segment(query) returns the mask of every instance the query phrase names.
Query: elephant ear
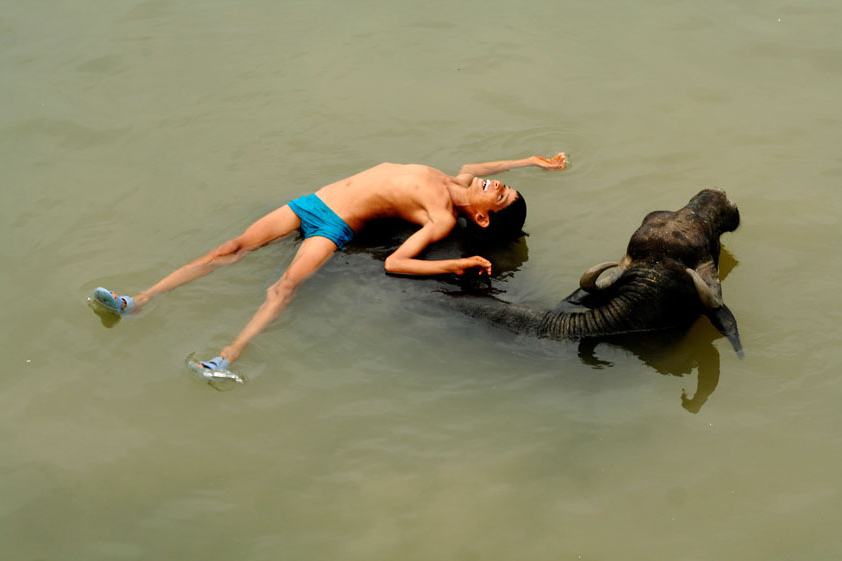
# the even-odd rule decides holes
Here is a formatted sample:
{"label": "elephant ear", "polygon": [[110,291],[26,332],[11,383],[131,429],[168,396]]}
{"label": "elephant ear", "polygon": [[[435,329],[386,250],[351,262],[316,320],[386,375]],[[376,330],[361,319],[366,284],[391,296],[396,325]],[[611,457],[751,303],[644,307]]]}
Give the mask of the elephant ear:
{"label": "elephant ear", "polygon": [[718,331],[728,338],[737,354],[741,359],[744,355],[736,319],[728,307],[724,304],[717,266],[711,260],[700,265],[695,269],[685,269],[692,280],[701,301],[706,309],[706,314]]}
{"label": "elephant ear", "polygon": [[600,263],[590,268],[584,272],[580,278],[580,287],[587,292],[594,292],[607,289],[619,280],[628,266],[630,259],[626,256],[620,262],[612,261]]}

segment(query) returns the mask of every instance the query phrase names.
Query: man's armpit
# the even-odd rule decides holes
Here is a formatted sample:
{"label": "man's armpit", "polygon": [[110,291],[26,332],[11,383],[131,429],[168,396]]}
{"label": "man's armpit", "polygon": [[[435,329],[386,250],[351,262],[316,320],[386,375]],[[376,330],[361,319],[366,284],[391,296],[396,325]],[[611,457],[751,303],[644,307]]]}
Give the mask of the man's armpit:
{"label": "man's armpit", "polygon": [[433,241],[438,241],[448,236],[456,226],[457,222],[453,216],[449,214],[443,214],[436,216],[431,216],[431,222],[424,226],[428,228]]}

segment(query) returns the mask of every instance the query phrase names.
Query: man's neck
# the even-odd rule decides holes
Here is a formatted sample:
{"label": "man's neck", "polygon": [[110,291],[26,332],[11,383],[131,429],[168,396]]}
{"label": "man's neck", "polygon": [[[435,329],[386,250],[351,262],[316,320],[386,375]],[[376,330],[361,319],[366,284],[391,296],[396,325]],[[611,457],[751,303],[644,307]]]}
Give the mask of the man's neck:
{"label": "man's neck", "polygon": [[448,188],[452,204],[459,213],[463,213],[466,211],[468,204],[467,188],[453,181],[448,183]]}

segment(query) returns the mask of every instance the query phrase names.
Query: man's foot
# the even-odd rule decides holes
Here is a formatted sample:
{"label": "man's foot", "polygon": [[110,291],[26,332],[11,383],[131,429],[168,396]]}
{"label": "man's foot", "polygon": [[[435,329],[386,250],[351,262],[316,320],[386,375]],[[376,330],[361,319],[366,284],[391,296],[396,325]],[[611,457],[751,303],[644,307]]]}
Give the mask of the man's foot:
{"label": "man's foot", "polygon": [[114,292],[108,290],[102,287],[98,287],[93,292],[88,301],[97,304],[106,310],[114,314],[121,316],[135,311],[135,303],[133,298],[125,295],[121,296]]}
{"label": "man's foot", "polygon": [[210,382],[219,382],[230,381],[241,384],[245,383],[245,379],[241,376],[229,370],[229,361],[220,356],[215,357],[209,360],[201,361],[195,359],[194,353],[191,353],[187,358],[186,362],[189,369],[201,379]]}

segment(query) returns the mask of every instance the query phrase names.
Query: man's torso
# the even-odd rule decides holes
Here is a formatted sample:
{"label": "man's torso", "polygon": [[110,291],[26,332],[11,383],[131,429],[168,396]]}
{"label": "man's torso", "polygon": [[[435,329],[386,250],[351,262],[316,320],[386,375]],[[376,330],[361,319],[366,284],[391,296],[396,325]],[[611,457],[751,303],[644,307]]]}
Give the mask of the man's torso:
{"label": "man's torso", "polygon": [[358,231],[370,220],[381,218],[399,218],[418,224],[425,224],[435,215],[456,217],[451,201],[449,187],[456,180],[439,170],[425,165],[384,163],[323,187],[315,194],[354,230]]}

